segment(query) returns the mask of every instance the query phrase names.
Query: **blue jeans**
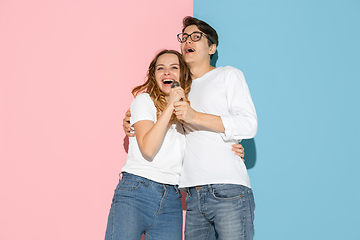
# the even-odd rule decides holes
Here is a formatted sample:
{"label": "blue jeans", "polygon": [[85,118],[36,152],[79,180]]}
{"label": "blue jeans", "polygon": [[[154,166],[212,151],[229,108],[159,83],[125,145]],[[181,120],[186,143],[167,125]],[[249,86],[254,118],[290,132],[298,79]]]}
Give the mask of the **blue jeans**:
{"label": "blue jeans", "polygon": [[255,205],[252,190],[249,188],[241,185],[225,184],[212,184],[188,188],[188,194],[186,199],[187,208],[185,230],[185,240],[213,240],[217,239],[222,240],[235,240],[233,239],[249,240],[253,239],[253,229],[254,211]]}
{"label": "blue jeans", "polygon": [[143,233],[146,240],[181,240],[182,234],[182,215],[181,194],[177,187],[178,186],[161,184],[139,176],[123,172],[123,176],[118,185],[115,191],[108,219],[105,240],[140,240]]}

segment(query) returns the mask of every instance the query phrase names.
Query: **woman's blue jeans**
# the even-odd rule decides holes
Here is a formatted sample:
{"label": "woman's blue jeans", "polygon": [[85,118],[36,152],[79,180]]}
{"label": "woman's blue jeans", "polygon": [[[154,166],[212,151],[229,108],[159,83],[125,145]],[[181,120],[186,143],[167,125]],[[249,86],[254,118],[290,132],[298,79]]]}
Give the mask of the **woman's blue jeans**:
{"label": "woman's blue jeans", "polygon": [[251,189],[242,185],[224,184],[212,184],[188,188],[188,193],[186,199],[187,208],[185,230],[185,239],[188,240],[235,240],[233,239],[249,240],[253,240],[253,232],[254,210],[255,206],[253,194]]}
{"label": "woman's blue jeans", "polygon": [[182,223],[183,225],[182,215],[181,194],[177,186],[161,184],[139,176],[127,173],[123,173],[122,178],[116,188],[110,210],[106,232],[105,240],[140,240],[142,235],[145,234],[145,240],[181,240],[182,234]]}

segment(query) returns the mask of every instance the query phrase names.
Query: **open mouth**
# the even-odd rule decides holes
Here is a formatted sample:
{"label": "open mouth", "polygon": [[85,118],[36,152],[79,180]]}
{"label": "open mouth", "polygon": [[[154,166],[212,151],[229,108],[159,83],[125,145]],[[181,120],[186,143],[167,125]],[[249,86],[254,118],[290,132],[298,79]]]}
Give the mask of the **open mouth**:
{"label": "open mouth", "polygon": [[186,53],[190,53],[195,52],[195,49],[191,48],[187,48],[185,51]]}
{"label": "open mouth", "polygon": [[166,85],[169,84],[170,84],[174,81],[167,79],[162,82]]}

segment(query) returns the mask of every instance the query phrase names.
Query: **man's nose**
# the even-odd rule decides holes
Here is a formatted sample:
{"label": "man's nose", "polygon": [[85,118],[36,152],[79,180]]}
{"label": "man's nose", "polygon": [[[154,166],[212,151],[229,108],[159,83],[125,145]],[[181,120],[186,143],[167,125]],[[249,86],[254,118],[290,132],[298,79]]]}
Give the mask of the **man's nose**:
{"label": "man's nose", "polygon": [[189,43],[193,42],[190,35],[189,35],[186,41],[188,43]]}

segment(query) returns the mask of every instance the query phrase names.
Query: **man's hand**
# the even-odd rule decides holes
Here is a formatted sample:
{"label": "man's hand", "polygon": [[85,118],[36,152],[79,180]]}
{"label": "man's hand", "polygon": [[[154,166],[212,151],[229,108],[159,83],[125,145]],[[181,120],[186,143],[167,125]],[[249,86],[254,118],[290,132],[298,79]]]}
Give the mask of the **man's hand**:
{"label": "man's hand", "polygon": [[135,135],[134,130],[135,129],[131,128],[130,123],[130,119],[131,115],[130,110],[129,108],[125,115],[125,118],[123,120],[123,129],[125,133],[128,137],[134,137]]}
{"label": "man's hand", "polygon": [[232,151],[234,151],[235,155],[240,156],[243,161],[245,162],[244,158],[244,154],[245,155],[243,146],[240,144],[234,144],[233,143],[232,148],[233,146]]}
{"label": "man's hand", "polygon": [[174,110],[175,114],[177,117],[177,119],[182,120],[193,125],[195,120],[197,112],[192,108],[190,106],[188,102],[184,101],[177,101],[179,102],[174,102]]}

